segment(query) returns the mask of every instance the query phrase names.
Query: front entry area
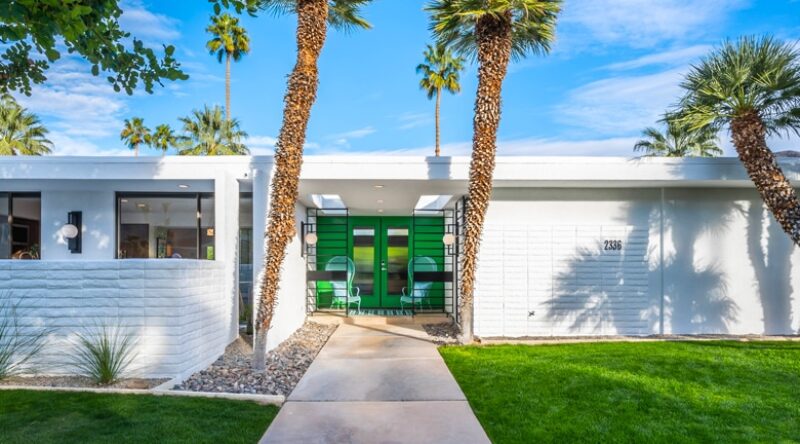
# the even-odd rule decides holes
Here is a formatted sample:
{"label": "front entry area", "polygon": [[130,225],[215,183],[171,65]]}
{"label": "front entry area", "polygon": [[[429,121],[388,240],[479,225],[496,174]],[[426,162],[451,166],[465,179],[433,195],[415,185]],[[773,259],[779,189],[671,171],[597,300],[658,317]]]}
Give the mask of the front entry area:
{"label": "front entry area", "polygon": [[433,274],[443,272],[445,268],[445,247],[441,240],[446,230],[443,217],[363,216],[322,216],[317,219],[316,269],[333,273],[339,272],[340,280],[320,281],[316,283],[317,309],[349,308],[363,311],[371,309],[396,309],[405,310],[442,308],[444,303],[444,283]]}

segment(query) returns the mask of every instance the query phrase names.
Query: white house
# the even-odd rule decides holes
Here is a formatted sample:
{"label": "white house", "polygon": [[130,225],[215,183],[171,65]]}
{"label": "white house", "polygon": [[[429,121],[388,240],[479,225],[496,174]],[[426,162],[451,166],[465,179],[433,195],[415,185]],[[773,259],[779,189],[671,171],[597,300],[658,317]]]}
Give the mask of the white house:
{"label": "white house", "polygon": [[[741,334],[793,334],[800,328],[800,255],[763,206],[739,161],[731,158],[712,159],[500,157],[497,162],[495,182],[479,258],[474,319],[476,335],[484,337],[722,333]],[[141,373],[151,376],[184,375],[209,365],[238,333],[240,300],[248,301],[263,260],[263,238],[272,161],[271,157],[0,157],[0,293],[24,300],[29,322],[56,328],[60,338],[93,323],[115,321],[133,330],[139,338]],[[306,156],[296,214],[298,230],[284,265],[279,305],[269,339],[272,347],[284,339],[315,311],[346,309],[348,314],[413,314],[430,311],[452,313],[457,301],[458,264],[469,163],[468,158]],[[783,159],[781,166],[792,181],[800,186],[800,159]],[[55,357],[65,352],[55,341],[47,350]],[[70,224],[78,226],[79,236],[70,233]],[[348,291],[338,281],[352,280]],[[351,260],[354,273],[344,271]]]}

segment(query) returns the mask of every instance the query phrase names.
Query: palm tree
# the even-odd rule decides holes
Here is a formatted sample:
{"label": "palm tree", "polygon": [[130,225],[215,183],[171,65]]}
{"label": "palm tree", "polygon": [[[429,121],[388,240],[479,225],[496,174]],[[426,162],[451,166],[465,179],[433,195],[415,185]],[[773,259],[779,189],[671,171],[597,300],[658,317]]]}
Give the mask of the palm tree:
{"label": "palm tree", "polygon": [[463,67],[464,58],[456,56],[444,45],[438,44],[434,46],[429,45],[424,53],[425,63],[419,64],[416,69],[417,73],[422,75],[420,82],[420,88],[426,91],[428,99],[436,98],[435,111],[435,128],[436,134],[435,157],[440,156],[440,113],[441,93],[442,89],[454,94],[460,92],[459,74]]}
{"label": "palm tree", "polygon": [[727,41],[690,70],[682,84],[685,94],[670,117],[694,130],[730,128],[734,145],[739,158],[765,203],[783,229],[796,245],[800,246],[800,203],[795,189],[779,167],[772,152],[766,144],[766,134],[779,135],[793,132],[800,135],[800,54],[794,46],[777,41],[770,37],[743,37],[735,42]]}
{"label": "palm tree", "polygon": [[295,206],[298,194],[298,186],[307,127],[311,108],[315,101],[318,85],[318,60],[327,35],[327,25],[346,30],[371,27],[368,23],[358,15],[359,8],[371,0],[264,0],[262,6],[276,13],[293,12],[297,14],[296,40],[297,44],[297,60],[292,72],[288,78],[283,121],[276,145],[274,175],[271,182],[271,188],[264,269],[259,289],[259,303],[255,325],[253,366],[258,370],[263,370],[265,366],[266,343],[267,335],[277,302],[280,272],[288,244],[296,232],[295,223]]}
{"label": "palm tree", "polygon": [[46,138],[48,131],[41,123],[38,117],[21,106],[10,96],[6,95],[0,98],[0,155],[32,155],[37,156],[51,153],[52,142]]}
{"label": "palm tree", "polygon": [[216,53],[219,63],[225,60],[226,68],[225,81],[226,95],[225,110],[226,120],[231,120],[230,105],[231,60],[238,61],[246,54],[250,51],[250,41],[245,29],[239,26],[239,19],[228,14],[223,14],[212,17],[212,24],[207,27],[206,31],[214,36],[205,44],[211,55]]}
{"label": "palm tree", "polygon": [[474,113],[473,144],[468,195],[469,199],[465,219],[464,245],[462,260],[462,275],[460,297],[461,341],[470,343],[473,339],[472,322],[474,284],[477,256],[486,213],[492,189],[492,182],[496,153],[496,141],[501,111],[501,90],[510,59],[523,57],[529,53],[547,54],[554,39],[557,17],[561,10],[561,0],[434,0],[425,8],[432,13],[431,28],[440,43],[451,46],[457,53],[478,56],[478,84]]}
{"label": "palm tree", "polygon": [[178,146],[178,140],[172,128],[166,124],[161,124],[156,126],[148,141],[149,146],[162,151],[162,156],[165,155],[170,148]]}
{"label": "palm tree", "polygon": [[193,110],[191,116],[178,119],[183,125],[183,134],[177,137],[178,145],[182,147],[179,151],[179,155],[204,155],[208,156],[225,155],[246,155],[250,152],[242,142],[248,134],[239,128],[238,119],[224,120],[221,107],[217,106],[210,108],[206,105],[203,110]]}
{"label": "palm tree", "polygon": [[644,156],[677,157],[716,157],[724,153],[717,143],[716,132],[708,130],[700,131],[690,131],[676,122],[668,120],[666,131],[662,132],[656,128],[648,127],[642,133],[644,139],[638,141],[634,146],[634,151],[644,151]]}
{"label": "palm tree", "polygon": [[134,150],[134,156],[138,156],[140,144],[147,144],[150,137],[150,131],[143,123],[143,118],[137,117],[124,120],[124,127],[120,134],[120,139],[125,142],[128,147]]}

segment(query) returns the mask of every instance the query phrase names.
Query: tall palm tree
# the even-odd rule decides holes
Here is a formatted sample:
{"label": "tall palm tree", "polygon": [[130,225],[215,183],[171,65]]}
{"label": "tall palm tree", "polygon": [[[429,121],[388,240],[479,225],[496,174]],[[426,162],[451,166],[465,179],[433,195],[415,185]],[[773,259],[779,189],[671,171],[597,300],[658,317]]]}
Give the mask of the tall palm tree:
{"label": "tall palm tree", "polygon": [[37,156],[51,153],[52,142],[46,138],[48,131],[41,123],[38,117],[21,106],[10,96],[0,97],[0,155],[6,156],[11,155],[32,155]]}
{"label": "tall palm tree", "polygon": [[211,54],[216,54],[219,62],[225,61],[226,68],[225,81],[225,92],[226,96],[225,109],[226,120],[231,120],[230,104],[231,60],[238,61],[246,54],[250,51],[250,40],[245,29],[239,25],[239,19],[228,14],[223,14],[212,17],[212,23],[205,30],[214,36],[205,44]]}
{"label": "tall palm tree", "polygon": [[193,110],[191,116],[178,119],[183,125],[183,135],[177,136],[178,144],[184,148],[179,150],[179,155],[204,155],[208,156],[227,155],[245,155],[250,153],[242,141],[247,138],[247,133],[239,128],[238,119],[224,120],[221,107],[217,106],[210,108],[206,105],[203,110]]}
{"label": "tall palm tree", "polygon": [[656,128],[648,127],[642,133],[644,138],[636,142],[634,146],[634,151],[644,151],[644,156],[677,157],[715,157],[723,154],[722,149],[718,146],[716,132],[711,130],[691,131],[674,121],[667,120],[666,131],[662,132]]}
{"label": "tall palm tree", "polygon": [[271,184],[264,270],[259,289],[259,303],[255,325],[253,366],[258,370],[264,370],[265,361],[267,332],[270,326],[277,302],[280,274],[287,247],[295,233],[295,206],[298,194],[298,187],[303,151],[311,108],[315,101],[318,85],[318,60],[327,35],[327,25],[346,30],[371,27],[359,14],[359,8],[371,0],[264,0],[262,6],[276,13],[297,13],[296,39],[297,45],[297,60],[292,72],[288,78],[283,121],[276,145],[274,174]]}
{"label": "tall palm tree", "polygon": [[441,93],[443,89],[454,94],[460,91],[459,75],[463,67],[464,58],[454,55],[450,49],[440,43],[436,45],[428,45],[424,54],[425,62],[418,65],[416,69],[417,73],[422,75],[420,82],[420,88],[426,91],[428,99],[435,98],[435,157],[440,156],[440,115]]}
{"label": "tall palm tree", "polygon": [[148,141],[149,146],[162,151],[162,156],[165,155],[170,148],[178,146],[178,140],[172,128],[166,124],[161,124],[156,126]]}
{"label": "tall palm tree", "polygon": [[795,46],[777,41],[770,37],[742,37],[737,42],[727,41],[690,70],[682,84],[685,94],[675,109],[672,118],[694,130],[730,128],[734,145],[739,158],[765,203],[783,229],[796,245],[800,246],[800,204],[796,191],[777,163],[775,157],[766,144],[766,135],[800,134],[800,54]]}
{"label": "tall palm tree", "polygon": [[134,156],[138,156],[139,152],[139,146],[142,144],[147,144],[150,137],[150,132],[149,128],[145,127],[143,122],[143,118],[137,117],[133,117],[133,118],[125,120],[123,129],[120,134],[120,138],[129,148],[134,150]]}
{"label": "tall palm tree", "polygon": [[480,240],[492,189],[492,182],[496,153],[496,141],[501,111],[501,90],[510,59],[523,57],[530,53],[537,54],[547,54],[555,37],[556,20],[561,10],[561,0],[433,0],[426,8],[431,14],[431,28],[438,41],[453,48],[458,53],[477,56],[478,64],[478,86],[474,111],[473,145],[468,195],[469,199],[465,219],[465,226],[460,299],[461,341],[470,343],[473,339],[472,320],[475,273]]}

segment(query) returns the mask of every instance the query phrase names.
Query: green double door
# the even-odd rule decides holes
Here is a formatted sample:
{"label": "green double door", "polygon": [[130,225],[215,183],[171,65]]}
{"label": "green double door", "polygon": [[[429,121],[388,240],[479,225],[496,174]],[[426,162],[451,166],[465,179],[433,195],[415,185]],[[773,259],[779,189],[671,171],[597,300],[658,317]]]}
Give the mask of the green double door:
{"label": "green double door", "polygon": [[353,284],[359,290],[362,308],[400,308],[400,298],[409,285],[408,268],[412,245],[412,221],[410,217],[351,217],[349,221],[350,238],[348,248],[355,265]]}

